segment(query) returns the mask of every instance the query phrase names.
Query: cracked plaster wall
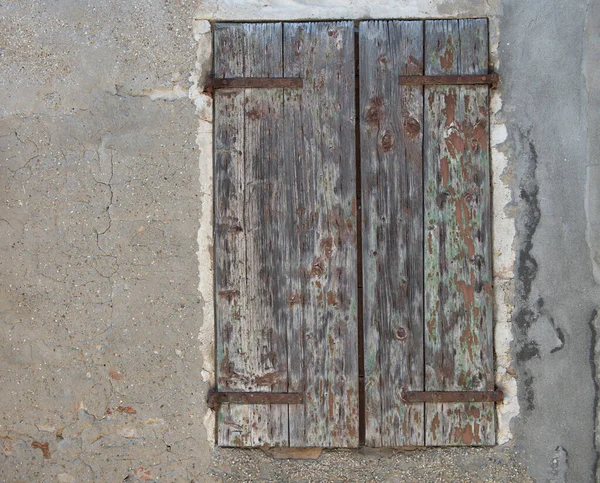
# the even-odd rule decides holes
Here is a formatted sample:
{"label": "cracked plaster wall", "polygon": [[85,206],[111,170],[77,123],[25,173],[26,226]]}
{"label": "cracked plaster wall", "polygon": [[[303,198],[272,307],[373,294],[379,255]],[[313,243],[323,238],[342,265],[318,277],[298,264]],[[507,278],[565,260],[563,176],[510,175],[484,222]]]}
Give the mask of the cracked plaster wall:
{"label": "cracked plaster wall", "polygon": [[32,482],[122,481],[127,477],[138,480],[189,481],[201,474],[209,459],[203,422],[206,384],[202,383],[198,333],[202,322],[196,259],[199,200],[195,110],[188,97],[189,75],[195,60],[195,44],[191,29],[195,3],[152,1],[56,2],[1,2],[0,7],[0,188],[2,199],[0,230],[1,269],[0,373],[0,480]]}
{"label": "cracked plaster wall", "polygon": [[[501,462],[506,481],[516,481],[517,461],[504,456],[509,449],[527,461],[529,473],[541,481],[592,481],[597,456],[593,435],[598,359],[596,328],[599,207],[597,160],[591,159],[598,133],[598,28],[599,2],[544,0],[539,2],[438,0],[216,1],[105,0],[89,5],[71,0],[52,2],[11,1],[0,4],[0,88],[0,185],[4,199],[0,212],[0,358],[3,370],[0,374],[0,481],[212,481],[245,476],[255,462],[264,476],[267,466],[255,452],[220,451],[213,448],[214,420],[205,403],[206,391],[213,382],[212,235],[212,103],[201,89],[210,69],[210,20],[365,18],[490,17],[492,63],[504,80],[492,99],[492,149],[494,265],[497,383],[508,395],[498,411],[500,448],[457,452],[460,468],[487,472],[480,458]],[[432,451],[422,457],[418,478],[431,478],[428,467],[439,466],[450,482],[448,453]],[[353,453],[339,453],[338,466],[371,464],[372,460]],[[388,461],[393,475],[407,463]],[[298,470],[287,462],[275,475]],[[328,458],[313,470],[330,471]]]}

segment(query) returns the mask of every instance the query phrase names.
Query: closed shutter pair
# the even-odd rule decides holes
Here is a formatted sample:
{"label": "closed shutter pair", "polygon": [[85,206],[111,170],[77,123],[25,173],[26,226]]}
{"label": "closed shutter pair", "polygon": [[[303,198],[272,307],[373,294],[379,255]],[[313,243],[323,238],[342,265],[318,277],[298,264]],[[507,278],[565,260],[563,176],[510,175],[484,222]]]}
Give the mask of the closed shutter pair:
{"label": "closed shutter pair", "polygon": [[217,388],[212,397],[217,413],[218,443],[223,446],[259,446],[264,445],[342,447],[370,446],[461,445],[493,445],[495,432],[492,321],[490,227],[488,40],[487,19],[420,21],[377,21],[351,22],[216,24],[214,34],[214,70],[215,140],[214,201],[217,346]]}

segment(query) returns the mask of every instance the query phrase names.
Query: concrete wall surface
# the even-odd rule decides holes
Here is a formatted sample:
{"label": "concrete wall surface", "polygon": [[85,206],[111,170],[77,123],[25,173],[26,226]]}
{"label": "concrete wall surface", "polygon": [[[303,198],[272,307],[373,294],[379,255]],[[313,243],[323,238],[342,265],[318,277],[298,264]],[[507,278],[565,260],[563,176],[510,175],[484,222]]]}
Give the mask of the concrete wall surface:
{"label": "concrete wall surface", "polygon": [[[100,0],[91,3],[74,0],[7,0],[0,3],[0,482],[398,481],[597,482],[600,359],[600,0],[538,0],[532,3],[513,0]],[[201,92],[211,64],[211,21],[252,20],[408,18],[448,18],[489,16],[492,66],[503,78],[492,99],[492,152],[494,260],[497,383],[508,395],[498,409],[500,446],[485,449],[363,450],[327,450],[315,461],[275,459],[269,452],[214,448],[214,416],[205,403],[213,379],[214,315],[212,304],[212,99]]]}

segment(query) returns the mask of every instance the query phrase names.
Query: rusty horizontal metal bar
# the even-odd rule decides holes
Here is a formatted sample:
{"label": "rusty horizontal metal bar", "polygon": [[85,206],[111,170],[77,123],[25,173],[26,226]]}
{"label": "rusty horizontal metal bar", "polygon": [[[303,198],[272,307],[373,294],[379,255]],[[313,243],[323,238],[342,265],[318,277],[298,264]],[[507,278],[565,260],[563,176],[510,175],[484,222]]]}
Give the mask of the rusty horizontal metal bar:
{"label": "rusty horizontal metal bar", "polygon": [[237,404],[301,404],[305,401],[302,393],[261,392],[226,392],[210,391],[208,397],[208,406],[214,409],[221,403]]}
{"label": "rusty horizontal metal bar", "polygon": [[490,85],[494,88],[497,87],[499,80],[499,75],[495,73],[491,74],[483,75],[413,75],[407,76],[401,75],[398,79],[399,85]]}
{"label": "rusty horizontal metal bar", "polygon": [[454,402],[458,403],[467,402],[501,402],[503,399],[503,392],[498,389],[493,391],[402,391],[402,399],[408,403],[426,402],[433,403],[449,403]]}
{"label": "rusty horizontal metal bar", "polygon": [[240,77],[236,78],[210,78],[207,83],[207,88],[212,89],[239,88],[302,88],[303,84],[303,80],[300,78],[288,78],[266,77],[262,78],[254,77]]}

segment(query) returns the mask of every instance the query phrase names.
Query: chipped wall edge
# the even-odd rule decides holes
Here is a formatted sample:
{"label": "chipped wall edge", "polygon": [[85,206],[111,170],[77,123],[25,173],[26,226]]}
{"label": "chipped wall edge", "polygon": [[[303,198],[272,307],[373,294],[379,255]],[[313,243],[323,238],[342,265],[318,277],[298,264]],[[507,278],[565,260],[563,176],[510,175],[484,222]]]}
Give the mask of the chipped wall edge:
{"label": "chipped wall edge", "polygon": [[[202,314],[202,324],[199,331],[198,338],[202,355],[202,377],[204,382],[209,382],[212,387],[215,383],[215,322],[214,307],[213,236],[213,155],[212,98],[202,92],[205,80],[211,72],[212,58],[212,33],[210,21],[194,18],[193,25],[193,35],[197,43],[195,68],[190,77],[191,86],[189,90],[189,97],[195,104],[198,123],[196,142],[198,149],[200,196],[200,221],[197,239],[199,276],[198,291],[203,303]],[[203,423],[206,429],[207,439],[210,444],[215,444],[215,419],[213,411],[207,408]]]}

